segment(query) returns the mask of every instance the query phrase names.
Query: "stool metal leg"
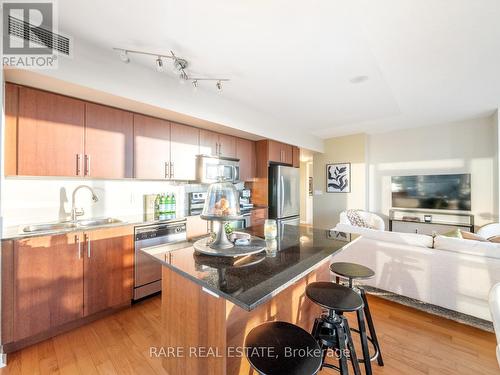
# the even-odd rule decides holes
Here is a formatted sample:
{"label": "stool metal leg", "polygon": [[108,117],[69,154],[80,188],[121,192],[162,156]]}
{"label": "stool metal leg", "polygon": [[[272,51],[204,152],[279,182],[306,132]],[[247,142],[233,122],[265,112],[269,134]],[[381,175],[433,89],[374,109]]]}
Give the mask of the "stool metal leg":
{"label": "stool metal leg", "polygon": [[364,311],[366,318],[367,323],[371,338],[375,347],[378,352],[377,362],[379,366],[384,366],[384,364],[380,347],[376,333],[374,324],[372,318],[367,299],[365,291],[363,288],[359,288],[361,297],[362,297],[364,304]]}
{"label": "stool metal leg", "polygon": [[355,375],[361,375],[359,364],[355,350],[354,343],[352,338],[348,321],[345,317],[342,317],[343,322],[345,329],[350,357],[352,365],[354,372]]}
{"label": "stool metal leg", "polygon": [[335,329],[338,341],[338,347],[340,355],[339,361],[340,373],[342,375],[348,375],[348,370],[347,359],[345,355],[345,337],[346,339],[344,328],[340,323],[336,323],[335,325]]}
{"label": "stool metal leg", "polygon": [[359,309],[356,313],[357,313],[358,324],[360,333],[361,343],[363,355],[363,362],[365,367],[365,371],[366,375],[372,375],[372,370],[369,350],[364,318],[363,309]]}

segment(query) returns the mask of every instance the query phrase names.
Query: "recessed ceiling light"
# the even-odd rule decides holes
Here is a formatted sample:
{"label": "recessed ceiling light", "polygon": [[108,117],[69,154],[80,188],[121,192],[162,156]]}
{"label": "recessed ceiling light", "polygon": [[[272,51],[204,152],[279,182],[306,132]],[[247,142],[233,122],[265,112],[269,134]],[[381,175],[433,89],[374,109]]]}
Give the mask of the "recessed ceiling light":
{"label": "recessed ceiling light", "polygon": [[366,82],[369,78],[368,76],[364,75],[361,75],[353,77],[349,80],[351,82],[349,83],[356,84]]}

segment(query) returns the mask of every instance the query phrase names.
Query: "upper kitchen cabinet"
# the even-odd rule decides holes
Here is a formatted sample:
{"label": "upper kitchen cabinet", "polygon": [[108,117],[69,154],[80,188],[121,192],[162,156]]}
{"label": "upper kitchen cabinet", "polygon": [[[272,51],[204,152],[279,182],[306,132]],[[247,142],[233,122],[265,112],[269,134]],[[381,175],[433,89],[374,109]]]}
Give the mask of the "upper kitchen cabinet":
{"label": "upper kitchen cabinet", "polygon": [[236,158],[236,137],[231,136],[218,133],[202,129],[200,131],[200,154],[204,155],[215,156],[219,156],[232,158]]}
{"label": "upper kitchen cabinet", "polygon": [[240,138],[236,138],[236,158],[240,159],[239,165],[240,167],[240,179],[243,181],[247,181],[252,180],[255,176],[256,165],[255,146],[255,142],[248,140]]}
{"label": "upper kitchen cabinet", "polygon": [[199,129],[193,127],[175,123],[171,123],[170,162],[170,173],[171,179],[188,181],[196,179],[196,159],[199,152],[199,139],[200,133]]}
{"label": "upper kitchen cabinet", "polygon": [[202,129],[198,132],[200,133],[200,138],[199,142],[200,148],[200,154],[205,155],[211,156],[215,156],[219,154],[219,135],[218,133]]}
{"label": "upper kitchen cabinet", "polygon": [[167,121],[137,114],[134,114],[134,177],[142,179],[170,179],[170,123]]}
{"label": "upper kitchen cabinet", "polygon": [[236,156],[236,137],[230,136],[229,135],[219,134],[219,156],[231,158],[235,158]]}
{"label": "upper kitchen cabinet", "polygon": [[296,146],[292,146],[292,153],[293,167],[298,168],[300,167],[300,148]]}
{"label": "upper kitchen cabinet", "polygon": [[92,103],[86,103],[85,150],[85,159],[84,168],[86,176],[101,178],[129,178],[133,177],[133,116],[131,112]]}
{"label": "upper kitchen cabinet", "polygon": [[[6,148],[10,154],[6,154],[8,169],[7,174],[13,174],[35,176],[83,176],[84,134],[85,105],[83,101],[26,87],[18,87],[18,106],[17,139],[12,131],[15,122],[11,120],[11,113],[7,119],[7,126],[12,127],[7,131]],[[6,111],[10,106],[10,111],[14,110],[13,102],[17,93],[9,84],[6,91]],[[13,155],[12,150],[17,148],[17,152]]]}
{"label": "upper kitchen cabinet", "polygon": [[293,153],[292,146],[287,144],[271,140],[268,141],[269,153],[269,161],[279,163],[289,164],[292,165],[293,161]]}

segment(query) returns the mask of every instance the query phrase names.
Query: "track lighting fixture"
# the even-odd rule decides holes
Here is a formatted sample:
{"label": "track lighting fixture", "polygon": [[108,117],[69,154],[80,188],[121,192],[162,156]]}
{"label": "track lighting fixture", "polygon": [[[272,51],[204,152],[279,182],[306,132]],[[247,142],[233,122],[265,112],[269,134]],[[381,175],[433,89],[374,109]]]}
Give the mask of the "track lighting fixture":
{"label": "track lighting fixture", "polygon": [[130,59],[126,50],[121,50],[120,53],[120,57],[121,61],[125,63],[129,63],[130,61]]}
{"label": "track lighting fixture", "polygon": [[160,56],[158,56],[158,58],[156,60],[156,68],[158,72],[162,72],[164,70],[163,63],[163,62]]}
{"label": "track lighting fixture", "polygon": [[166,71],[163,59],[171,59],[173,63],[172,66],[173,71],[179,75],[180,82],[191,81],[194,88],[199,87],[199,81],[216,81],[216,88],[220,93],[222,90],[222,82],[231,80],[226,78],[192,77],[186,70],[189,65],[188,61],[175,55],[172,50],[169,55],[154,54],[154,53],[118,48],[112,48],[119,52],[120,58],[125,64],[130,62],[129,54],[136,54],[156,57],[155,62],[155,67],[158,72],[162,72]]}

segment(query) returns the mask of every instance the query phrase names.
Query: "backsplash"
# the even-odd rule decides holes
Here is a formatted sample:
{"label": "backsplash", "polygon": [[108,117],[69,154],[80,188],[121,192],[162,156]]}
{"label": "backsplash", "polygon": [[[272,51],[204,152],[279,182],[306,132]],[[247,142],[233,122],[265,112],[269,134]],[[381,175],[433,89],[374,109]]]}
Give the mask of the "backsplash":
{"label": "backsplash", "polygon": [[75,188],[83,184],[90,186],[94,189],[99,199],[98,203],[93,203],[89,191],[85,189],[78,190],[76,197],[76,207],[85,209],[85,214],[82,218],[109,216],[114,217],[123,217],[142,214],[144,210],[144,202],[143,198],[145,194],[168,193],[174,193],[176,197],[177,216],[186,216],[187,193],[207,190],[206,185],[192,184],[184,184],[166,181],[114,180],[71,179],[15,177],[16,178],[5,178],[2,191],[2,206],[3,228],[23,224],[64,220],[70,217],[72,194]]}

